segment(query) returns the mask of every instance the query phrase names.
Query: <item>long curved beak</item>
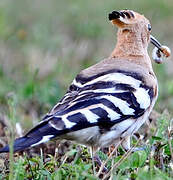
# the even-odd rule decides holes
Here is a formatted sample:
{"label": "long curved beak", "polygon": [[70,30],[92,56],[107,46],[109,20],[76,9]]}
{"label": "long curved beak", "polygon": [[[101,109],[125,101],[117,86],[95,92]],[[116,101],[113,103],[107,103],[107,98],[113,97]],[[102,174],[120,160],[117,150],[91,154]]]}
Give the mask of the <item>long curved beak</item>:
{"label": "long curved beak", "polygon": [[153,50],[152,56],[155,61],[156,62],[160,64],[161,62],[162,64],[162,60],[161,56],[162,58],[161,51],[162,53],[165,57],[169,57],[171,54],[171,49],[170,51],[169,47],[163,45],[159,42],[158,41],[158,40],[151,35],[150,36],[150,41],[155,47]]}
{"label": "long curved beak", "polygon": [[161,51],[162,51],[161,47],[162,47],[161,43],[157,40],[156,41],[156,37],[155,39],[151,34],[150,36],[150,42]]}

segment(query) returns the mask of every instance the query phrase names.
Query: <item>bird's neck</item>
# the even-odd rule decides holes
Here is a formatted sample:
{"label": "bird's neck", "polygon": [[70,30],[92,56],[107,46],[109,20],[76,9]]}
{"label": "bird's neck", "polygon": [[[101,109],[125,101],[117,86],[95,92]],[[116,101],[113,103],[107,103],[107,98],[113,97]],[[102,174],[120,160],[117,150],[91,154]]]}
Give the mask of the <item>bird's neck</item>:
{"label": "bird's neck", "polygon": [[122,30],[120,31],[118,31],[117,37],[117,44],[115,48],[111,54],[111,58],[125,59],[133,61],[137,64],[140,64],[149,68],[152,70],[151,60],[150,59],[147,50],[147,41],[146,43],[142,40],[141,35],[131,32],[125,32]]}

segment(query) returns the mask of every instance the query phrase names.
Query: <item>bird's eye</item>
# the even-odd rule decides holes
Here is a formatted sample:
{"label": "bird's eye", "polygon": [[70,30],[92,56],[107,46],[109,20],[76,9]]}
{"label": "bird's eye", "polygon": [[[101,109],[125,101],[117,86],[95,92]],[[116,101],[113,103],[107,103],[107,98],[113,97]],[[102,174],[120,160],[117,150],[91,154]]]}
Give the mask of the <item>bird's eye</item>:
{"label": "bird's eye", "polygon": [[150,32],[152,28],[150,24],[148,24],[148,29]]}

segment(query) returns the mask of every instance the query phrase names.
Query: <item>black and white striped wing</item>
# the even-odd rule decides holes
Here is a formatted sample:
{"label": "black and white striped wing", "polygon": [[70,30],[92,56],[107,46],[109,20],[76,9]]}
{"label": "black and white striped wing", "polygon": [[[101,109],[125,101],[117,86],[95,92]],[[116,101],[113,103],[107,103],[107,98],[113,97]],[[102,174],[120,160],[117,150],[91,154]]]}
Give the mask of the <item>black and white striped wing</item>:
{"label": "black and white striped wing", "polygon": [[145,85],[143,78],[136,73],[114,70],[110,71],[106,72],[87,78],[82,77],[80,74],[74,80],[65,96],[41,122],[24,137],[17,139],[14,144],[14,150],[16,151],[45,142],[58,136],[64,135],[64,134],[91,127],[96,126],[105,131],[107,131],[114,125],[126,120],[130,118],[135,119],[143,115],[150,106],[152,102],[153,96],[153,89]]}
{"label": "black and white striped wing", "polygon": [[[153,98],[153,89],[145,85],[142,77],[135,73],[116,70],[110,71],[98,74],[98,75],[87,78],[82,77],[80,74],[74,80],[70,87],[68,92],[57,106],[56,105],[53,111],[52,110],[53,114],[49,114],[47,120],[46,119],[43,121],[47,121],[50,127],[57,131],[52,135],[57,136],[69,132],[75,131],[94,126],[99,126],[104,129],[109,129],[115,124],[130,118],[135,119],[143,115],[150,106]],[[64,108],[57,108],[62,106],[63,104],[65,104]]]}

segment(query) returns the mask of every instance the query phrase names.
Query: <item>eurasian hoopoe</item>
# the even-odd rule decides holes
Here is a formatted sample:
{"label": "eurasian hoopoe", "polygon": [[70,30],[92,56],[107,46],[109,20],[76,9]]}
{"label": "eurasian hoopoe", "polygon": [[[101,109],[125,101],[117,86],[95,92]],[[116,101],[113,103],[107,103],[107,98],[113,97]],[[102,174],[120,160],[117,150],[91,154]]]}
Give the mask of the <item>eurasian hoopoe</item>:
{"label": "eurasian hoopoe", "polygon": [[[156,101],[158,93],[158,86],[156,77],[153,71],[151,62],[147,50],[148,45],[150,41],[158,48],[154,50],[153,56],[157,63],[161,61],[160,54],[161,51],[165,56],[170,56],[170,52],[167,47],[163,46],[154,38],[150,34],[151,26],[148,20],[142,15],[130,10],[124,10],[120,11],[114,11],[109,14],[109,20],[118,27],[117,44],[109,58],[103,60],[97,64],[90,67],[80,72],[73,81],[67,92],[58,104],[45,116],[41,122],[24,136],[15,140],[14,143],[14,152],[23,150],[29,147],[32,147],[56,138],[70,140],[95,148],[104,147],[117,143],[123,138],[122,146],[127,150],[130,148],[130,138],[132,134],[136,132],[147,119]],[[8,145],[0,150],[0,152],[9,152],[9,147]]]}

